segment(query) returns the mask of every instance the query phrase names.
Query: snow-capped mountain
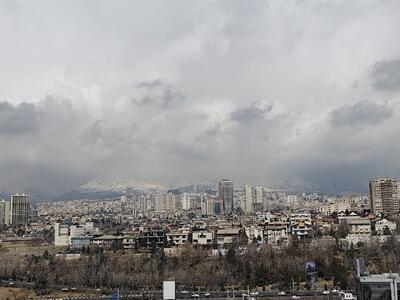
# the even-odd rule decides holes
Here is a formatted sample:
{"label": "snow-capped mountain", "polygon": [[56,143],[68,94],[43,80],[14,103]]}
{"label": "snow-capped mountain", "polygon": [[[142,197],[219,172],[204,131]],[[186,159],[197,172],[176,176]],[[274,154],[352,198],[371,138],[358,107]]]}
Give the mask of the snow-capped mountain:
{"label": "snow-capped mountain", "polygon": [[139,180],[122,178],[99,178],[90,181],[79,187],[79,190],[84,191],[91,191],[95,192],[108,191],[125,192],[127,189],[144,191],[165,190],[169,187],[160,184],[152,183],[143,180]]}
{"label": "snow-capped mountain", "polygon": [[168,187],[164,185],[148,182],[144,180],[140,180],[125,178],[97,178],[92,180],[69,192],[64,194],[56,199],[57,200],[91,199],[96,199],[111,198],[116,197],[126,192],[132,191],[145,192],[151,192],[164,191],[168,189]]}

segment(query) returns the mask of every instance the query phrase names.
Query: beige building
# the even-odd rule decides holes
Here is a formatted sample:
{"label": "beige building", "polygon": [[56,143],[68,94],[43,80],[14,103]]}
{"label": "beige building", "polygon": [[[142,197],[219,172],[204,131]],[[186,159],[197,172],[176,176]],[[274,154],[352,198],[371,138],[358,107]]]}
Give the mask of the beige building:
{"label": "beige building", "polygon": [[253,207],[253,197],[252,186],[250,185],[245,185],[244,190],[244,211],[247,213],[252,213],[254,212]]}
{"label": "beige building", "polygon": [[0,225],[10,225],[10,202],[3,199],[3,200],[0,201]]}
{"label": "beige building", "polygon": [[388,213],[392,213],[399,212],[400,208],[399,187],[397,179],[383,178],[379,178],[381,179],[371,180],[369,183],[370,196],[371,206],[372,212],[376,214],[381,212]]}

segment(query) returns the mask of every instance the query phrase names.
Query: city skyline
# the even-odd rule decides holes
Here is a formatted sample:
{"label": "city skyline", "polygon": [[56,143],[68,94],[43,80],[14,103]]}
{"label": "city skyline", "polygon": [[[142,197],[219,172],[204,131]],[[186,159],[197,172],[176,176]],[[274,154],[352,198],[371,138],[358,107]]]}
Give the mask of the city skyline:
{"label": "city skyline", "polygon": [[336,187],[338,191],[357,189],[366,191],[369,178],[398,177],[400,165],[397,155],[400,145],[397,137],[400,84],[399,40],[393,38],[399,25],[400,4],[396,1],[377,2],[355,1],[320,1],[300,2],[276,1],[177,1],[161,2],[99,1],[61,2],[57,5],[51,2],[0,2],[2,49],[0,59],[2,85],[0,89],[0,136],[5,146],[0,149],[1,162],[0,187],[3,191],[8,187],[31,188],[53,196],[62,194],[92,179],[104,176],[125,177],[168,184],[214,180],[227,177],[239,183],[266,184],[272,182],[312,185],[318,187]]}

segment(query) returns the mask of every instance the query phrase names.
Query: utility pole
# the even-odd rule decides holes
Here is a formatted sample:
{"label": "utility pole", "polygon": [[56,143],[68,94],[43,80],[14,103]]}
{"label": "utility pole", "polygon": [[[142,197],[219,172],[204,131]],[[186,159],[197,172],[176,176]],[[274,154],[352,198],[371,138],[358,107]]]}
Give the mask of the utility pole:
{"label": "utility pole", "polygon": [[293,276],[292,278],[292,292],[294,292],[295,288],[295,284]]}

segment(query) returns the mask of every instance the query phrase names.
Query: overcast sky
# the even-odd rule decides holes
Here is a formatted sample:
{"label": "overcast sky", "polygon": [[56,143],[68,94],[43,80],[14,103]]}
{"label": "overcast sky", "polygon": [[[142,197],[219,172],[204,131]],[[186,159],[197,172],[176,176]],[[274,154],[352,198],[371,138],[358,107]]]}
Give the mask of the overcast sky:
{"label": "overcast sky", "polygon": [[169,184],[230,178],[239,183],[268,184],[273,181],[304,182],[332,187],[335,180],[339,190],[365,186],[367,179],[382,176],[400,176],[400,121],[399,115],[400,75],[400,1],[343,0],[331,1],[258,0],[194,1],[117,1],[22,1],[0,1],[0,186],[31,187],[57,195],[98,176],[121,176]]}

